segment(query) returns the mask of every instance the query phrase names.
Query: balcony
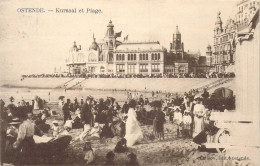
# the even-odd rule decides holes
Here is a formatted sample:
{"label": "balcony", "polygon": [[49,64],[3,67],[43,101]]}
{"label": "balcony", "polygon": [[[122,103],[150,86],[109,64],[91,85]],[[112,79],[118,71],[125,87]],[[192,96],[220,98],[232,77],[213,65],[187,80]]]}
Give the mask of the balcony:
{"label": "balcony", "polygon": [[160,72],[160,70],[158,69],[153,69],[152,72]]}

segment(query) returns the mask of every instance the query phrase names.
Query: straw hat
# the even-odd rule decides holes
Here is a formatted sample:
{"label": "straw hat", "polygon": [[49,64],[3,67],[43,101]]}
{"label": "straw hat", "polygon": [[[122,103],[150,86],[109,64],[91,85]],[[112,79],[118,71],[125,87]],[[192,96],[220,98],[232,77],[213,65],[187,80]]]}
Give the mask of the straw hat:
{"label": "straw hat", "polygon": [[186,109],[184,112],[185,113],[190,113],[190,111]]}
{"label": "straw hat", "polygon": [[16,118],[12,119],[12,121],[8,124],[12,125],[16,125],[21,123],[19,119],[20,118]]}
{"label": "straw hat", "polygon": [[54,124],[58,124],[58,122],[59,121],[55,120],[51,123]]}
{"label": "straw hat", "polygon": [[194,100],[199,99],[201,99],[201,96],[197,95],[194,97]]}

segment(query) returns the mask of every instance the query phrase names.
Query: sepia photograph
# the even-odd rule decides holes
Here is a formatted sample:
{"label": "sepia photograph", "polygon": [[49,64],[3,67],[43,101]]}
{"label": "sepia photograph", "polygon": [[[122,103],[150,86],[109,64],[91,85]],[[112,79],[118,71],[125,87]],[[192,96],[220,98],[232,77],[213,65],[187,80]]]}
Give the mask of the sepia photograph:
{"label": "sepia photograph", "polygon": [[259,0],[95,0],[0,0],[0,126],[1,130],[0,141],[0,161],[3,166],[29,165],[38,166],[59,165],[130,166],[256,166],[260,164],[259,115],[259,46]]}

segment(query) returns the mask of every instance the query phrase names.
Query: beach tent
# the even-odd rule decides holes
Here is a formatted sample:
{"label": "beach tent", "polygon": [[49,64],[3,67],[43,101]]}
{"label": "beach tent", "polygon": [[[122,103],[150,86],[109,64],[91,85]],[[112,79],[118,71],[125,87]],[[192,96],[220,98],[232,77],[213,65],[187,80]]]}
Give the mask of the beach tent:
{"label": "beach tent", "polygon": [[232,90],[227,88],[222,87],[217,89],[214,91],[214,93],[216,97],[225,98],[229,98],[233,97],[233,91]]}

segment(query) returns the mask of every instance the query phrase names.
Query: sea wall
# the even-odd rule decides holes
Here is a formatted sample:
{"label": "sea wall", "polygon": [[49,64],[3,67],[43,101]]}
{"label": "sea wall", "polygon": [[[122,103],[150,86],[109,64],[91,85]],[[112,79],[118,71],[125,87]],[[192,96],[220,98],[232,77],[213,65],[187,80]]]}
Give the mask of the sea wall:
{"label": "sea wall", "polygon": [[[191,89],[196,89],[214,82],[222,78],[213,78],[209,79],[203,78],[91,78],[83,80],[82,78],[75,78],[72,82],[70,78],[27,78],[22,81],[18,81],[8,82],[1,86],[13,88],[15,87],[24,88],[52,89],[59,88],[64,88],[64,84],[68,84],[67,85],[80,82],[81,83],[75,86],[69,85],[74,89],[92,89],[99,90],[97,89],[106,90],[122,90],[150,91],[174,92],[183,93],[188,91]],[[230,81],[232,82],[224,86],[232,89],[234,81]]]}
{"label": "sea wall", "polygon": [[70,78],[26,78],[23,80],[10,80],[2,81],[1,84],[2,87],[13,88],[25,88],[42,89],[52,89],[58,87],[62,87],[64,84],[65,83],[72,79]]}
{"label": "sea wall", "polygon": [[195,89],[219,80],[219,78],[206,79],[202,78],[94,78],[92,79],[88,79],[81,83],[83,84],[78,85],[77,88],[96,89],[112,90],[114,89],[119,90],[123,90],[128,89],[126,90],[148,91],[152,91],[173,92],[177,92],[182,93],[187,92],[191,89]]}

